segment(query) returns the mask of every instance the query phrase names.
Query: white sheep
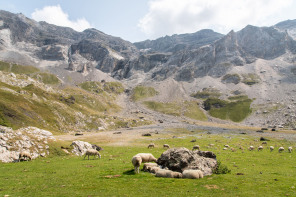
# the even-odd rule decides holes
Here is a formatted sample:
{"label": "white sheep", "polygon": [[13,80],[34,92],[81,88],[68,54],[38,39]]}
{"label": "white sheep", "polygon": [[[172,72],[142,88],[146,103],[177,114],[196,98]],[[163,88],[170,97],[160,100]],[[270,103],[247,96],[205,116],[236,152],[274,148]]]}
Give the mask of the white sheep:
{"label": "white sheep", "polygon": [[270,150],[271,152],[275,149],[274,148],[273,146],[270,146]]}
{"label": "white sheep", "polygon": [[263,146],[259,146],[258,149],[258,151],[262,151],[263,150]]}
{"label": "white sheep", "polygon": [[89,156],[92,155],[93,155],[95,159],[96,156],[100,156],[98,157],[101,158],[101,156],[99,152],[97,150],[93,149],[87,149],[85,153],[84,160],[86,156],[88,156],[88,160],[89,160]]}
{"label": "white sheep", "polygon": [[254,150],[254,148],[255,147],[251,146],[248,148],[250,151]]}
{"label": "white sheep", "polygon": [[164,148],[168,148],[169,150],[170,146],[168,144],[164,144],[163,147]]}
{"label": "white sheep", "polygon": [[226,144],[225,146],[224,144],[224,147],[229,148],[230,146]]}
{"label": "white sheep", "polygon": [[280,154],[283,150],[284,152],[284,147],[279,147],[278,151],[279,151]]}
{"label": "white sheep", "polygon": [[194,145],[192,151],[195,150],[200,150],[200,146],[199,145],[195,145],[195,147]]}
{"label": "white sheep", "polygon": [[132,161],[132,163],[135,169],[135,173],[139,173],[139,168],[141,164],[142,163],[151,162],[155,162],[158,160],[150,153],[138,153],[137,155],[133,156]]}
{"label": "white sheep", "polygon": [[155,174],[160,170],[161,170],[161,168],[157,166],[150,167],[150,165],[148,168],[149,172]]}
{"label": "white sheep", "polygon": [[203,177],[203,172],[200,170],[184,170],[182,174],[183,178],[194,179],[204,178]]}
{"label": "white sheep", "polygon": [[292,152],[292,147],[288,147],[289,154],[290,153]]}
{"label": "white sheep", "polygon": [[148,145],[148,150],[150,148],[154,148],[156,146],[154,145],[156,144],[152,143]]}
{"label": "white sheep", "polygon": [[172,178],[182,178],[182,174],[179,172],[173,172],[175,171],[160,169],[162,170],[158,170],[155,175],[157,177]]}
{"label": "white sheep", "polygon": [[159,166],[155,163],[145,163],[143,167],[143,171],[149,171],[148,168],[149,167]]}
{"label": "white sheep", "polygon": [[32,160],[31,154],[27,151],[23,151],[19,153],[19,162],[22,157],[23,161],[26,157],[27,162],[29,160],[27,159]]}

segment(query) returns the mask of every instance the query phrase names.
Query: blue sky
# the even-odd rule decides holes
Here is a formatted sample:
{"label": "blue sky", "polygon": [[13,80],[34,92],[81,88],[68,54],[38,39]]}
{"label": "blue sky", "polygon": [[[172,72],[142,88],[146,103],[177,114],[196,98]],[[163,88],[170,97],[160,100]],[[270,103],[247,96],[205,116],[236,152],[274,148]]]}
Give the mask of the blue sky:
{"label": "blue sky", "polygon": [[259,26],[270,26],[287,19],[296,19],[296,0],[214,0],[83,0],[26,0],[0,0],[0,9],[16,13],[22,13],[28,17],[38,21],[43,20],[55,24],[63,26],[70,26],[76,30],[81,31],[86,28],[93,27],[108,34],[119,37],[132,42],[158,38],[162,36],[183,33],[191,33],[203,29],[212,29],[218,32],[226,34],[233,29],[237,31],[249,24]]}

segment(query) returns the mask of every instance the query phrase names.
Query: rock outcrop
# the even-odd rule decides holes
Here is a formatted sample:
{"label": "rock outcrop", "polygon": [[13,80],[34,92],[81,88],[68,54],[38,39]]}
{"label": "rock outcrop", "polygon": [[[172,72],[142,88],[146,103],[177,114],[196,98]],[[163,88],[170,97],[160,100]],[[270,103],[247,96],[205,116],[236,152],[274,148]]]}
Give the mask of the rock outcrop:
{"label": "rock outcrop", "polygon": [[191,151],[183,147],[181,148],[175,148],[169,149],[163,153],[157,161],[157,164],[161,166],[162,166],[162,168],[168,167],[167,168],[173,171],[182,172],[185,170],[191,169],[196,170],[200,170],[202,171],[204,176],[211,175],[213,170],[216,166],[217,165],[216,156],[214,153],[207,151]]}
{"label": "rock outcrop", "polygon": [[17,162],[18,160],[19,153],[24,150],[31,153],[32,159],[34,159],[40,156],[44,157],[49,154],[49,147],[48,142],[52,140],[56,141],[51,132],[34,127],[21,128],[16,131],[8,127],[0,126],[0,161],[5,163],[10,162]]}
{"label": "rock outcrop", "polygon": [[71,145],[73,147],[72,152],[73,153],[79,156],[80,156],[84,155],[87,149],[92,149],[92,145],[91,144],[87,142],[81,141],[77,140],[79,141],[73,141]]}

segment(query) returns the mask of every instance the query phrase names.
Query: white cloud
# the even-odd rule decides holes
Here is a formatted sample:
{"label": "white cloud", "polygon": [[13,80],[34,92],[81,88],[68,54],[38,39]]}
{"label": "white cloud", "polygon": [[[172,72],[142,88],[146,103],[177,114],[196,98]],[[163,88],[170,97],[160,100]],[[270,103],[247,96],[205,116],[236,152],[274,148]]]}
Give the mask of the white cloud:
{"label": "white cloud", "polygon": [[222,0],[154,0],[149,0],[149,12],[139,21],[138,25],[143,32],[147,34],[151,38],[155,38],[166,35],[195,32],[201,29],[212,29],[221,33],[226,33],[233,29],[238,30],[249,24],[263,26],[272,25],[281,20],[287,20],[280,17],[283,12],[293,3],[293,0]]}
{"label": "white cloud", "polygon": [[37,21],[46,21],[47,23],[54,24],[60,26],[70,27],[77,31],[82,31],[86,29],[91,27],[90,23],[85,19],[83,18],[78,19],[75,21],[71,21],[69,18],[68,14],[64,12],[60,6],[61,5],[57,5],[55,6],[46,6],[42,9],[41,10],[37,9],[31,14],[32,19],[36,20]]}

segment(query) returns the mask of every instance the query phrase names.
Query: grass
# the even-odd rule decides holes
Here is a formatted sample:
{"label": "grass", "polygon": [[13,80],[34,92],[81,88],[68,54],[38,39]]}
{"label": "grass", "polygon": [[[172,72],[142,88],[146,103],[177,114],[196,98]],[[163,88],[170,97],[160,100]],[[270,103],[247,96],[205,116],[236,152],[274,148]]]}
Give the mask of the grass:
{"label": "grass", "polygon": [[207,117],[206,116],[200,108],[198,103],[196,102],[192,102],[186,101],[185,104],[185,109],[184,116],[191,118],[196,120],[207,121]]}
{"label": "grass", "polygon": [[[205,109],[208,110],[210,115],[217,118],[226,120],[230,120],[235,122],[239,122],[245,119],[248,115],[252,113],[252,109],[250,107],[252,100],[250,99],[243,99],[243,97],[236,97],[232,99],[237,101],[229,102],[224,100],[216,99],[207,99],[204,103]],[[235,100],[238,99],[240,100]]]}
{"label": "grass", "polygon": [[205,88],[203,89],[202,90],[195,93],[191,95],[193,97],[199,99],[215,98],[217,98],[221,96],[221,93],[219,92],[220,91],[214,88]]}
{"label": "grass", "polygon": [[253,85],[260,82],[260,78],[257,74],[251,73],[247,73],[249,74],[243,74],[242,76],[243,78],[242,82],[248,85]]}
{"label": "grass", "polygon": [[148,108],[158,112],[170,115],[179,116],[181,115],[181,106],[176,103],[165,103],[150,101],[146,101],[142,103],[148,107]]}
{"label": "grass", "polygon": [[117,94],[117,95],[122,93],[124,92],[124,88],[122,84],[119,82],[105,82],[103,83],[95,81],[87,81],[89,82],[84,82],[78,85],[81,87],[81,88],[87,91],[92,93],[99,94],[103,93],[104,91],[110,93]]}
{"label": "grass", "polygon": [[[263,151],[249,151],[245,148],[251,145],[260,146],[261,142],[255,142],[253,137],[246,136],[242,137],[237,135],[216,135],[199,134],[190,137],[180,138],[153,139],[157,147],[148,151],[158,158],[164,150],[161,145],[166,143],[173,147],[186,147],[190,149],[194,144],[189,141],[195,137],[202,150],[207,150],[212,151],[216,154],[219,161],[231,170],[230,174],[211,175],[203,178],[194,180],[184,179],[156,178],[151,174],[142,171],[138,174],[133,174],[133,167],[130,161],[133,155],[139,152],[147,152],[147,148],[148,140],[142,141],[142,144],[138,146],[133,145],[120,147],[104,146],[104,151],[101,151],[102,159],[98,160],[85,160],[81,157],[71,156],[67,156],[55,150],[56,154],[46,158],[41,158],[28,162],[0,164],[0,195],[21,196],[140,196],[191,196],[296,196],[295,166],[296,158],[293,153],[279,153],[276,151],[270,152],[265,145]],[[286,147],[292,144],[286,141],[281,141],[272,139],[269,144],[277,147],[282,146]],[[236,151],[222,150],[224,144],[229,144]],[[207,147],[210,143],[215,145],[212,147]],[[240,145],[246,150],[239,150]],[[55,145],[57,150],[59,145]],[[93,143],[97,139],[93,139]],[[237,175],[239,173],[244,175]]]}
{"label": "grass", "polygon": [[142,100],[146,98],[152,97],[158,94],[158,93],[155,89],[151,87],[142,86],[138,86],[134,88],[132,92],[132,97],[131,97],[133,101],[137,101]]}
{"label": "grass", "polygon": [[46,73],[37,73],[39,74],[35,74],[32,76],[35,80],[36,79],[45,84],[54,85],[59,84],[60,82],[60,81],[54,74]]}

